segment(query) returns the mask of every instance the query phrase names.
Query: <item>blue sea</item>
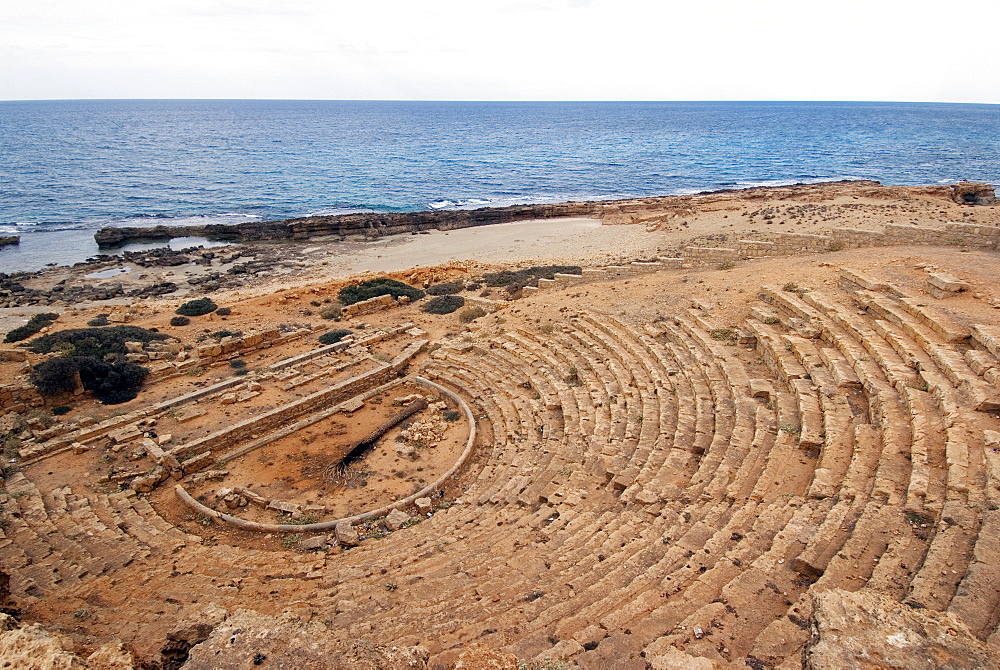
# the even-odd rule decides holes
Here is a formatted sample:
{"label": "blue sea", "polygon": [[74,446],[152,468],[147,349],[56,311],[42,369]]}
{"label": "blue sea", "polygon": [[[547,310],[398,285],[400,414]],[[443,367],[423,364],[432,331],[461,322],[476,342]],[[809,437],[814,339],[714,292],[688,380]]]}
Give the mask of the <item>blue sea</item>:
{"label": "blue sea", "polygon": [[226,223],[365,211],[405,211],[682,194],[717,189],[868,178],[895,185],[942,184],[965,179],[1000,184],[1000,106],[965,104],[766,102],[681,102],[565,103],[204,100],[0,101],[0,234],[21,234],[21,246],[0,249],[0,271],[33,270],[48,264],[72,264],[99,252],[91,236],[99,226]]}

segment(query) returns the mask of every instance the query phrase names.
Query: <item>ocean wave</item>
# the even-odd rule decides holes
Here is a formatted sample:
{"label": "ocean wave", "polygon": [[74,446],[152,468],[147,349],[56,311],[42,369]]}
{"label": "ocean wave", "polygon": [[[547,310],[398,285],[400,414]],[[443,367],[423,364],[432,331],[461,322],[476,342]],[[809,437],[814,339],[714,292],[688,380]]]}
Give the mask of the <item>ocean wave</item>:
{"label": "ocean wave", "polygon": [[379,211],[371,207],[363,206],[332,206],[315,210],[311,210],[304,216],[334,216],[350,214],[371,213]]}

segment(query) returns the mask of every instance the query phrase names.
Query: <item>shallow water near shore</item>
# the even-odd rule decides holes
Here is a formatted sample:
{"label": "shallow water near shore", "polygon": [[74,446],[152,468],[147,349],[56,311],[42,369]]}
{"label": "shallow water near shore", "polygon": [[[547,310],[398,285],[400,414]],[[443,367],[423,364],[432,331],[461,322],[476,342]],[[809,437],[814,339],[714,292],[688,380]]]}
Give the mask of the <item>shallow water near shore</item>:
{"label": "shallow water near shore", "polygon": [[91,235],[101,226],[205,225],[363,211],[413,211],[679,194],[718,189],[849,179],[874,179],[897,185],[948,183],[964,179],[1000,184],[995,158],[1000,152],[1000,105],[880,103],[496,103],[266,101],[49,101],[45,102],[0,102],[0,203],[0,234],[20,234],[21,245],[0,250],[0,263],[6,271],[38,269],[49,263],[72,264],[99,252]]}

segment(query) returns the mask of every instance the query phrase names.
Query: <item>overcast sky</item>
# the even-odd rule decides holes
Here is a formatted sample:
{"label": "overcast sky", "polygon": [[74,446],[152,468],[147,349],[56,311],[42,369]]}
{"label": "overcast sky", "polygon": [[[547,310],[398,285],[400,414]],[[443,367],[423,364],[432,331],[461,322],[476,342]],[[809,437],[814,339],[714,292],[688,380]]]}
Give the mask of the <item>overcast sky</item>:
{"label": "overcast sky", "polygon": [[968,0],[958,5],[928,2],[769,0],[352,0],[0,0],[0,99],[127,98],[425,99],[436,100],[868,100],[976,102],[1000,103],[1000,49],[996,48],[1000,0]]}

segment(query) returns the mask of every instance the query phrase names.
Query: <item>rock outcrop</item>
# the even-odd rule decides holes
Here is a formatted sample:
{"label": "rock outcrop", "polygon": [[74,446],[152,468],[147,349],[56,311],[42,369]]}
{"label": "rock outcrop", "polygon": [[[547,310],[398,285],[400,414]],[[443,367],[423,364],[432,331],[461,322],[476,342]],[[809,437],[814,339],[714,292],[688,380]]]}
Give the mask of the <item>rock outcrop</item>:
{"label": "rock outcrop", "polygon": [[957,204],[976,205],[992,205],[996,203],[995,191],[992,185],[986,183],[970,182],[964,181],[950,186],[952,198]]}
{"label": "rock outcrop", "polygon": [[851,592],[836,589],[813,595],[814,613],[812,638],[804,653],[807,670],[841,670],[845,668],[880,668],[884,670],[932,670],[940,668],[990,670],[1000,667],[983,642],[972,635],[964,623],[951,614],[921,609],[912,609],[882,594],[867,592]]}
{"label": "rock outcrop", "polygon": [[73,643],[70,638],[51,634],[38,624],[17,627],[16,621],[11,616],[0,614],[0,657],[0,668],[16,668],[20,670],[134,670],[134,659],[128,650],[118,641],[113,641],[100,647],[84,660],[73,651]]}
{"label": "rock outcrop", "polygon": [[373,644],[358,640],[345,649],[335,642],[330,630],[322,623],[315,621],[306,623],[292,616],[267,616],[241,609],[216,627],[207,639],[191,649],[183,670],[242,670],[257,666],[280,670],[324,670],[328,668],[350,668],[358,670],[425,670],[429,652],[423,647],[395,647]]}

